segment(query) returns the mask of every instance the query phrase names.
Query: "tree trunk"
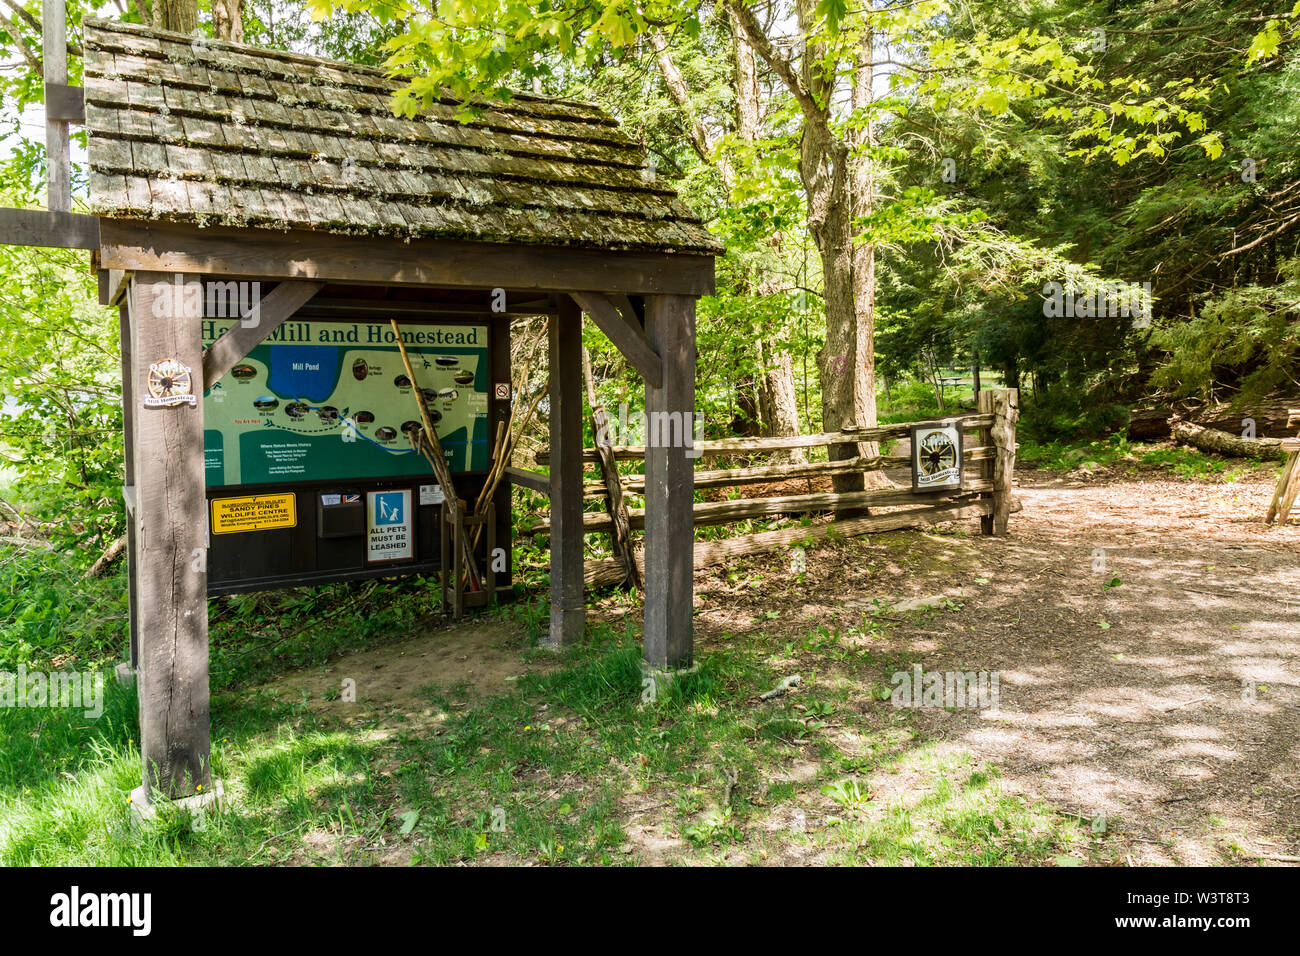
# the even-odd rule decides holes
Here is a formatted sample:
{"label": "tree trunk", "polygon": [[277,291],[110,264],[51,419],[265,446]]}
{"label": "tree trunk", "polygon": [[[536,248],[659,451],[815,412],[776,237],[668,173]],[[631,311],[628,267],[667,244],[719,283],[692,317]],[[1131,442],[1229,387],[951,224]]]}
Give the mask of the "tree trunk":
{"label": "tree trunk", "polygon": [[212,7],[214,34],[218,39],[239,43],[243,43],[244,37],[242,22],[242,0],[212,0]]}
{"label": "tree trunk", "polygon": [[[835,138],[830,125],[831,90],[819,63],[825,52],[821,44],[810,44],[802,59],[803,80],[811,95],[816,116],[803,126],[799,166],[808,206],[808,223],[822,261],[826,320],[826,342],[818,358],[822,387],[823,430],[829,431],[857,423],[866,423],[869,412],[874,420],[874,402],[867,403],[868,379],[858,327],[852,221],[853,203],[849,187],[849,151],[845,143]],[[811,34],[815,19],[812,0],[799,0],[797,11],[803,36]],[[865,485],[862,475],[837,475],[832,481],[837,493],[864,489]],[[830,460],[842,460],[867,454],[856,444],[830,445]]]}
{"label": "tree trunk", "polygon": [[1014,357],[1005,361],[1003,365],[1003,386],[1007,388],[1020,389],[1020,375],[1018,363]]}
{"label": "tree trunk", "polygon": [[[874,32],[868,20],[859,46],[853,79],[851,99],[853,110],[865,120],[860,127],[849,132],[850,239],[852,255],[856,348],[857,359],[861,366],[860,394],[854,397],[858,423],[873,427],[877,421],[877,406],[875,386],[874,337],[876,277],[875,268],[874,243],[852,243],[857,233],[856,221],[869,216],[874,209],[874,172],[870,151],[875,145],[873,115]],[[879,453],[878,444],[868,443],[863,446],[863,455],[874,456]],[[867,478],[869,485],[872,478],[883,479],[883,472]]]}
{"label": "tree trunk", "polygon": [[[760,338],[757,343],[760,360],[763,364],[762,385],[760,391],[760,406],[767,436],[772,437],[789,437],[799,434],[797,398],[793,378],[793,359],[790,351],[775,351],[771,345]],[[807,461],[804,449],[791,449],[774,456],[774,460],[797,462]]]}
{"label": "tree trunk", "polygon": [[[877,418],[874,390],[874,250],[854,248],[854,211],[870,208],[871,170],[856,164],[848,143],[837,134],[830,115],[837,65],[824,63],[825,45],[806,41],[817,32],[817,0],[797,0],[795,10],[805,48],[797,50],[798,68],[773,42],[744,0],[726,0],[727,10],[757,52],[793,94],[803,116],[799,169],[808,207],[808,224],[822,260],[827,331],[825,347],[819,357],[823,399],[823,429],[832,430],[851,424],[873,424]],[[868,34],[857,53],[853,103],[870,103],[873,42]],[[854,457],[865,452],[855,444],[830,446],[830,456],[834,461]],[[836,477],[835,489],[846,492],[863,488],[861,475]],[[855,202],[852,191],[855,179],[868,193]]]}
{"label": "tree trunk", "polygon": [[[755,341],[761,369],[759,396],[759,409],[768,437],[788,437],[799,433],[798,411],[794,385],[792,356],[788,350],[779,349],[774,341],[761,335]],[[744,32],[733,20],[734,46],[736,73],[736,114],[737,132],[740,139],[749,143],[756,142],[761,132],[760,104],[756,55]],[[775,458],[795,462],[806,461],[806,454],[801,448],[778,454]],[[729,189],[731,185],[724,174],[724,182]],[[770,290],[759,288],[759,294],[765,294]]]}
{"label": "tree trunk", "polygon": [[197,0],[152,0],[152,22],[156,29],[168,30],[189,35],[194,32],[198,25]]}

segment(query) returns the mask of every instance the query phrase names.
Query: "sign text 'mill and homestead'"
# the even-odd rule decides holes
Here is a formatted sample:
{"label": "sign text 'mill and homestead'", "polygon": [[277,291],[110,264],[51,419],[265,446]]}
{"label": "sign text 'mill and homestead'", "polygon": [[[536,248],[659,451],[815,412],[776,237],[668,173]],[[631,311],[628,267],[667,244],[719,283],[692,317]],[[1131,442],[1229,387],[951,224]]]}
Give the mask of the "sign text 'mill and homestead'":
{"label": "sign text 'mill and homestead'", "polygon": [[[281,325],[265,339],[263,343],[296,344],[354,344],[378,346],[396,346],[397,338],[390,326],[369,323],[305,322],[289,321]],[[484,342],[485,328],[480,326],[423,326],[402,328],[402,342],[409,346],[481,346]],[[225,333],[234,323],[208,319],[202,325],[203,340],[215,340]]]}

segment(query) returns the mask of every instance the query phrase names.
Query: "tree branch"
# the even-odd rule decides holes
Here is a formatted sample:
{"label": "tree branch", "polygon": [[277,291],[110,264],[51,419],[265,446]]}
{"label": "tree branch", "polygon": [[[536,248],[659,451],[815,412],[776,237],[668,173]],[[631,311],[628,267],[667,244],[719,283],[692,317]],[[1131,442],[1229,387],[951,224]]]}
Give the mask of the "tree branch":
{"label": "tree branch", "polygon": [[[13,21],[0,12],[0,25],[12,38],[30,68],[38,77],[43,75],[43,61],[32,52]],[[30,20],[30,13],[17,6],[11,0],[6,0],[7,4]],[[39,23],[36,29],[39,35]]]}
{"label": "tree branch", "polygon": [[751,11],[742,0],[723,0],[736,25],[744,31],[754,49],[774,73],[778,75],[798,102],[805,117],[826,127],[824,111],[794,68],[791,62],[778,54],[771,41]]}

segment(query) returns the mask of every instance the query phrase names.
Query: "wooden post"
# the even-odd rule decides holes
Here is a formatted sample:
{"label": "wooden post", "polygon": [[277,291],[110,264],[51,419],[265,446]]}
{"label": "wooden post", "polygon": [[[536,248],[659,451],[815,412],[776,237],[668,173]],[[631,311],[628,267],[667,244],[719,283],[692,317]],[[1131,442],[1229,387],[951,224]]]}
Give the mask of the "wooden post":
{"label": "wooden post", "polygon": [[[1276,519],[1279,525],[1285,523],[1290,509],[1296,497],[1300,492],[1300,450],[1289,450],[1287,459],[1266,516],[1265,523],[1271,523]],[[1289,409],[1288,426],[1300,423],[1300,409]],[[1287,451],[1287,443],[1283,442],[1283,448]]]}
{"label": "wooden post", "polygon": [[130,307],[124,300],[119,310],[120,353],[121,359],[124,448],[124,478],[123,495],[126,508],[128,584],[129,656],[130,667],[134,672],[139,666],[138,544],[136,538],[135,508],[136,492],[134,452],[135,448],[136,406],[132,352],[132,324],[130,320]]}
{"label": "wooden post", "polygon": [[583,467],[581,334],[582,322],[580,309],[568,296],[559,299],[559,314],[548,326],[550,423],[550,514],[551,610],[549,645],[556,648],[570,644],[582,636],[585,620],[583,564]]}
{"label": "wooden post", "polygon": [[42,27],[43,77],[46,87],[47,114],[46,121],[47,180],[48,188],[47,209],[52,212],[69,212],[71,208],[69,129],[67,120],[51,119],[48,111],[49,89],[51,85],[67,85],[66,0],[42,0]]}
{"label": "wooden post", "polygon": [[992,478],[994,489],[991,493],[993,504],[993,512],[981,518],[981,529],[984,534],[1005,535],[1011,508],[1011,496],[1016,448],[1015,430],[1018,419],[1018,389],[985,389],[980,392],[979,410],[981,414],[992,414],[995,422],[986,430],[981,430],[984,443],[992,445],[995,450],[993,459],[985,465],[985,476]]}
{"label": "wooden post", "polygon": [[1300,452],[1292,452],[1289,456],[1287,465],[1277,487],[1266,522],[1276,521],[1280,525],[1285,524],[1296,499],[1300,494]]}
{"label": "wooden post", "polygon": [[[138,678],[144,793],[175,799],[210,790],[210,761],[207,602],[207,546],[200,320],[185,318],[181,291],[166,273],[135,273],[129,291],[132,372],[129,393],[134,406],[135,553],[131,555],[137,577],[139,644]],[[169,359],[189,369],[188,388],[166,370],[149,367]],[[180,401],[174,405],[164,403],[169,392]]]}
{"label": "wooden post", "polygon": [[686,296],[658,295],[646,299],[646,336],[663,363],[662,386],[647,386],[644,651],[646,663],[655,668],[690,665],[693,652],[693,458],[686,453],[693,444],[695,393],[695,298]]}

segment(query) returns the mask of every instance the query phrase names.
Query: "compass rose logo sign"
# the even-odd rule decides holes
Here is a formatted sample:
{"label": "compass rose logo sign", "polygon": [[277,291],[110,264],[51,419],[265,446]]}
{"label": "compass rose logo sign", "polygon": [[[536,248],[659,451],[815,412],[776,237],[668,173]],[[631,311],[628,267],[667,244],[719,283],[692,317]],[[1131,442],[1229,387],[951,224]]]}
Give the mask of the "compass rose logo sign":
{"label": "compass rose logo sign", "polygon": [[147,384],[149,395],[143,398],[144,407],[168,407],[186,404],[193,406],[197,405],[197,398],[193,390],[193,376],[190,368],[172,359],[166,359],[149,365]]}
{"label": "compass rose logo sign", "polygon": [[912,429],[913,463],[913,489],[917,491],[958,488],[961,482],[962,437],[960,427],[954,424],[916,425]]}

